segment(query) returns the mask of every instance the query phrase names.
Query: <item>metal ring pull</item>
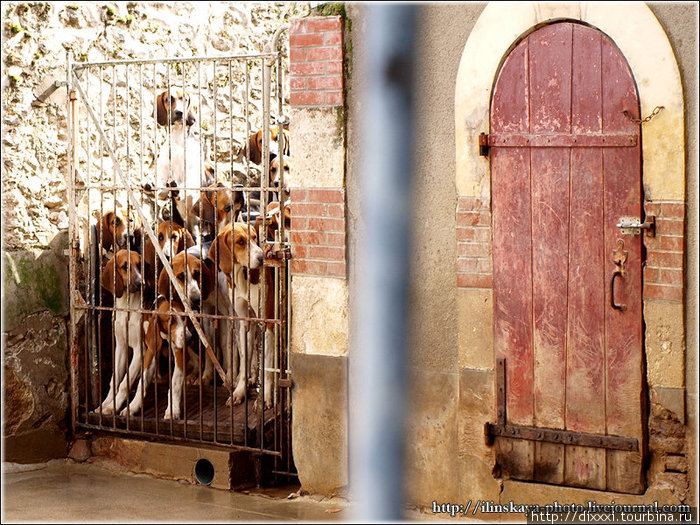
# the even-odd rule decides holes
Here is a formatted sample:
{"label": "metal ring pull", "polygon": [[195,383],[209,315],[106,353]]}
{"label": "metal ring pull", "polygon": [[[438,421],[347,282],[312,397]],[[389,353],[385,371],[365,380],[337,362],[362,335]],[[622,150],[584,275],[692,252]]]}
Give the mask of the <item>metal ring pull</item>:
{"label": "metal ring pull", "polygon": [[611,307],[616,310],[623,311],[627,309],[627,305],[619,305],[615,303],[615,281],[618,276],[623,276],[623,270],[618,268],[614,272],[612,276],[611,283],[610,297]]}

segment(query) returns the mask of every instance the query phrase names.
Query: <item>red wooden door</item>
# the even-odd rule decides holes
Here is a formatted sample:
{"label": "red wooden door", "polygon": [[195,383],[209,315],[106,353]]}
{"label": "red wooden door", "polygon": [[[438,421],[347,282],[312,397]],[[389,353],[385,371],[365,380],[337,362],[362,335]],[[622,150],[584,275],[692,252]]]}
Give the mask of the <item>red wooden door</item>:
{"label": "red wooden door", "polygon": [[[644,447],[644,389],[642,343],[642,235],[625,234],[616,226],[622,217],[642,218],[640,127],[622,113],[626,110],[639,117],[639,100],[634,80],[623,55],[605,35],[594,29],[574,23],[556,23],[539,29],[520,42],[505,60],[494,87],[490,124],[494,281],[494,330],[496,358],[505,358],[506,424],[637,439],[638,450],[629,451],[598,447],[566,445],[534,439],[497,438],[497,460],[506,477],[639,494],[645,489],[642,462]],[[627,254],[625,265],[616,266],[612,256],[618,247]],[[614,308],[612,301],[626,306],[625,311]],[[624,275],[612,277],[619,267]]]}

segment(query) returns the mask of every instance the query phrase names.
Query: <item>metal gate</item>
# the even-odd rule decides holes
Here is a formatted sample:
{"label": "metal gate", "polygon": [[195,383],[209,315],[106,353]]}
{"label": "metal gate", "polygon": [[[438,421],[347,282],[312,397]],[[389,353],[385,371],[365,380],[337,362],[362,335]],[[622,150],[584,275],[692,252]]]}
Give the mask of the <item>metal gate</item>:
{"label": "metal gate", "polygon": [[[289,339],[287,216],[289,212],[285,182],[289,145],[284,112],[282,53],[278,51],[279,29],[264,53],[234,56],[130,60],[68,64],[69,118],[70,301],[72,422],[75,430],[104,431],[130,436],[215,445],[274,457],[273,474],[294,475],[291,452],[291,384],[287,346]],[[236,242],[244,232],[246,256],[239,260]],[[254,131],[270,129],[256,143]]]}

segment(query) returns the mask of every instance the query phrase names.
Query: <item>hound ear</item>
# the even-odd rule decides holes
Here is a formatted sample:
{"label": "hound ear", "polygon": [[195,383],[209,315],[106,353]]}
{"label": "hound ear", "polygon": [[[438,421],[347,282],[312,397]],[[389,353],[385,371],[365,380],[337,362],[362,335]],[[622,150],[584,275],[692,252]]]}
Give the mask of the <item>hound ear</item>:
{"label": "hound ear", "polygon": [[255,164],[260,164],[262,157],[262,153],[258,146],[258,137],[261,131],[252,134],[249,138],[247,151],[250,161]]}
{"label": "hound ear", "polygon": [[167,99],[168,95],[168,91],[164,91],[157,97],[156,104],[156,111],[157,123],[161,126],[166,126],[168,122]]}
{"label": "hound ear", "polygon": [[232,263],[233,260],[230,245],[230,239],[233,233],[231,229],[227,231],[219,234],[212,244],[208,253],[208,259],[211,259],[219,269],[225,273],[230,274],[233,268]]}
{"label": "hound ear", "polygon": [[192,101],[188,94],[186,99],[187,111],[186,125],[191,126],[196,123],[197,119],[198,111],[197,105]]}
{"label": "hound ear", "polygon": [[288,130],[289,129],[284,129],[282,135],[283,140],[284,144],[283,145],[283,154],[284,152],[285,157],[290,155],[290,134]]}
{"label": "hound ear", "polygon": [[156,264],[156,255],[154,246],[149,237],[145,246],[143,252],[145,280],[150,287],[154,286],[156,278],[153,273],[154,273],[154,268]]}
{"label": "hound ear", "polygon": [[215,265],[213,261],[209,259],[204,259],[201,266],[202,272],[203,299],[206,299],[216,286],[216,269]]}
{"label": "hound ear", "polygon": [[169,297],[170,282],[169,275],[165,269],[161,269],[158,281],[158,285],[157,292],[160,295],[164,297]]}
{"label": "hound ear", "polygon": [[158,330],[159,326],[159,315],[156,313],[150,315],[148,319],[144,321],[144,327],[146,330],[145,345],[149,351],[146,355],[144,361],[148,360],[148,363],[144,362],[144,366],[148,366],[150,364],[150,360],[159,355],[163,342]]}
{"label": "hound ear", "polygon": [[[201,221],[205,222],[214,223],[215,221],[215,213],[214,208],[212,204],[209,199],[209,191],[205,191],[202,195],[199,200],[194,203],[190,212],[195,215],[199,217]],[[200,204],[201,206],[201,216],[200,213]]]}
{"label": "hound ear", "polygon": [[101,229],[99,223],[97,226],[97,237],[98,241],[102,246],[106,248],[110,247],[114,245],[113,227],[114,219],[114,212],[110,211],[103,216],[101,223]]}
{"label": "hound ear", "polygon": [[183,245],[183,247],[181,251],[186,250],[196,244],[192,236],[189,231],[185,228],[181,237],[181,241]]}
{"label": "hound ear", "polygon": [[100,279],[101,285],[116,297],[121,298],[124,293],[124,283],[119,272],[116,272],[115,264],[116,255],[110,259],[106,265],[103,271]]}

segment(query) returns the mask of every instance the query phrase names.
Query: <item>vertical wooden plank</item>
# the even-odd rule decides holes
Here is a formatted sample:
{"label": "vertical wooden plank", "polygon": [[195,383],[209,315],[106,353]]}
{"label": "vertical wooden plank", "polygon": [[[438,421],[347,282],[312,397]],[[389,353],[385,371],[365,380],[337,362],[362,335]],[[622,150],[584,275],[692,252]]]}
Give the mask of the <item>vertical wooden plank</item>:
{"label": "vertical wooden plank", "polygon": [[[600,386],[605,384],[604,363],[604,318],[605,302],[604,247],[603,216],[602,148],[572,148],[572,170],[570,215],[571,229],[568,252],[569,257],[568,346],[566,361],[566,429],[580,432],[605,434],[605,390]],[[573,133],[602,132],[601,46],[603,34],[593,29],[576,24],[573,30],[572,94],[572,129]],[[566,450],[565,484],[605,490],[605,449],[568,446]]]}
{"label": "vertical wooden plank", "polygon": [[[531,425],[533,421],[532,370],[532,304],[530,208],[530,164],[529,151],[525,148],[495,148],[491,155],[494,283],[494,336],[495,358],[506,358],[507,421],[514,424]],[[491,132],[508,131],[526,132],[529,128],[527,40],[515,47],[504,64],[494,89],[491,119]],[[534,445],[530,442],[497,438],[497,459],[505,475],[520,479],[532,479]]]}
{"label": "vertical wooden plank", "polygon": [[[623,148],[605,148],[603,158],[605,197],[605,245],[606,279],[611,279],[615,268],[611,256],[619,238],[624,241],[624,248],[628,253],[625,276],[616,282],[615,301],[626,305],[627,309],[623,312],[606,307],[606,340],[607,344],[606,367],[606,421],[608,434],[637,438],[641,444],[643,440],[642,404],[643,386],[641,293],[642,289],[641,260],[641,236],[622,235],[616,225],[621,216],[642,217],[640,153],[641,139],[637,147]],[[623,116],[623,110],[629,110],[634,116],[639,117],[639,103],[633,78],[625,60],[617,49],[608,39],[604,39],[602,49],[603,79],[603,132],[639,133],[639,126]],[[644,488],[641,452],[607,451],[607,490],[640,494]],[[606,292],[609,305],[609,287]]]}
{"label": "vertical wooden plank", "polygon": [[[533,289],[534,418],[535,427],[564,429],[565,389],[565,369],[568,269],[567,253],[569,237],[570,148],[531,148],[532,257]],[[561,23],[544,27],[529,37],[529,53],[531,108],[530,133],[570,133],[572,24]],[[561,484],[564,472],[564,446],[550,443],[535,443],[535,480]]]}

